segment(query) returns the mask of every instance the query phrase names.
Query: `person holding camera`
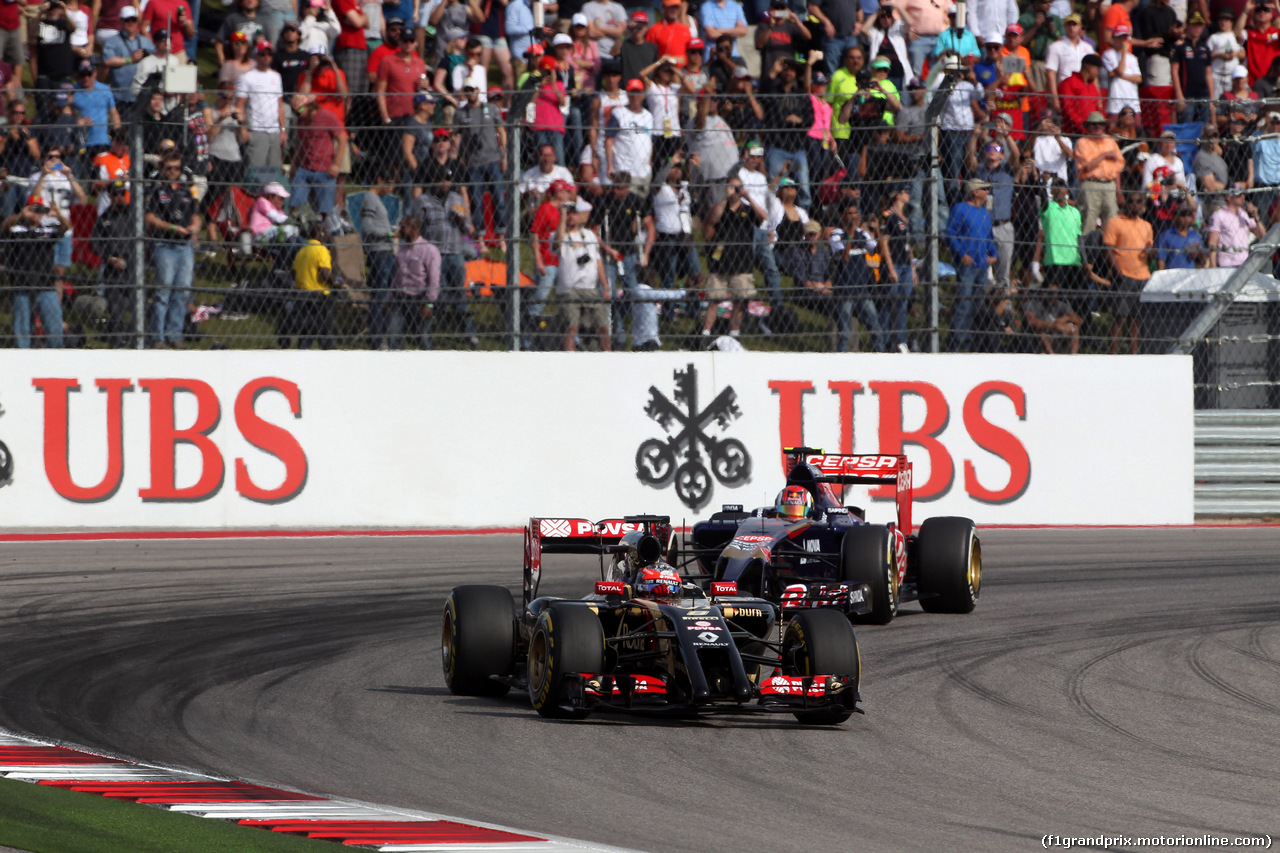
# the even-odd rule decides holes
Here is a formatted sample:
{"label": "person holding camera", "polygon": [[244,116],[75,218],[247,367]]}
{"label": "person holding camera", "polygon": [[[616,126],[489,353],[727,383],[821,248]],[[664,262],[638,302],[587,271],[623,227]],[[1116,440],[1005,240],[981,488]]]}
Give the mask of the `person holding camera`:
{"label": "person holding camera", "polygon": [[62,236],[70,232],[71,226],[62,209],[45,204],[41,197],[28,197],[22,210],[0,223],[0,233],[5,235],[8,250],[5,265],[9,275],[15,345],[19,348],[31,348],[32,308],[40,317],[44,332],[45,348],[60,348],[63,344],[63,319],[56,277],[53,273],[54,247]]}
{"label": "person holding camera", "polygon": [[715,319],[718,302],[728,299],[733,300],[729,324],[729,335],[738,337],[746,302],[755,296],[753,255],[751,250],[755,230],[767,220],[767,212],[745,191],[740,178],[730,177],[725,185],[725,197],[712,208],[705,224],[705,241],[710,247],[708,262],[709,273],[707,298],[709,302],[703,320],[702,334],[708,336]]}
{"label": "person holding camera", "polygon": [[138,13],[134,6],[125,6],[119,11],[120,30],[105,39],[102,44],[103,65],[108,69],[107,76],[122,120],[131,121],[136,115],[136,96],[131,87],[136,71],[136,65],[155,51],[155,46],[151,39],[140,32]]}
{"label": "person holding camera", "polygon": [[187,39],[195,40],[196,34],[196,27],[189,0],[148,0],[140,9],[140,20],[143,31],[149,34],[153,41],[158,41],[158,33],[163,30],[171,40],[170,47],[173,55],[179,59],[180,64],[185,64],[186,60],[185,48]]}
{"label": "person holding camera", "polygon": [[[134,74],[129,93],[138,110],[144,108],[150,99],[151,94],[161,89],[166,70],[180,67],[183,63],[180,58],[172,54],[168,31],[160,29],[152,33],[153,52],[145,56],[133,65]],[[166,114],[177,106],[179,98],[175,96],[165,97],[162,109]]]}
{"label": "person holding camera", "polygon": [[557,291],[565,324],[563,347],[566,352],[574,352],[579,328],[584,326],[596,334],[600,351],[607,352],[611,349],[608,297],[610,293],[597,236],[585,225],[593,206],[580,198],[577,202],[565,202],[555,241],[559,259]]}
{"label": "person holding camera", "polygon": [[789,6],[786,0],[771,0],[768,15],[757,27],[754,38],[755,47],[761,52],[761,69],[773,68],[778,59],[793,56],[804,49],[812,40],[813,34]]}
{"label": "person holding camera", "polygon": [[[72,47],[71,38],[75,31],[75,24],[68,15],[66,5],[60,0],[49,0],[41,5],[37,41],[30,54],[29,69],[37,90],[45,92],[59,88],[61,84],[73,82],[79,59]],[[38,113],[47,113],[48,95],[44,94],[38,106]]]}

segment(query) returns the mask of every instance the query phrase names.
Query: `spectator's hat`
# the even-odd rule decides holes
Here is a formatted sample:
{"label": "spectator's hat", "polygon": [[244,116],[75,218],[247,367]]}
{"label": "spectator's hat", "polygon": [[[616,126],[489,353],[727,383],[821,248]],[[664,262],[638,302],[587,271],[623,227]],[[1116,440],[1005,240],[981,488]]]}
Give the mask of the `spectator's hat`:
{"label": "spectator's hat", "polygon": [[627,92],[637,92],[641,93],[645,92],[645,85],[643,81],[638,78],[633,78],[627,82],[626,87],[625,86]]}
{"label": "spectator's hat", "polygon": [[1003,44],[1002,40],[998,39],[990,38],[992,39],[984,39],[984,47],[988,47],[1001,48]]}
{"label": "spectator's hat", "polygon": [[263,194],[268,196],[273,195],[282,198],[290,198],[290,193],[278,182],[272,181],[265,185],[263,189]]}
{"label": "spectator's hat", "polygon": [[757,141],[748,142],[745,152],[747,156],[764,156],[764,147]]}
{"label": "spectator's hat", "polygon": [[1092,111],[1087,117],[1084,123],[1085,125],[1104,124],[1106,123],[1106,118],[1100,111]]}
{"label": "spectator's hat", "polygon": [[957,71],[961,69],[961,62],[960,57],[954,54],[951,54],[946,56],[943,62],[943,71]]}
{"label": "spectator's hat", "polygon": [[55,104],[59,107],[66,106],[70,101],[70,93],[65,89],[61,89],[55,92],[54,99]]}
{"label": "spectator's hat", "polygon": [[260,55],[264,53],[269,53],[273,52],[273,46],[269,40],[261,39],[255,44],[255,52]]}
{"label": "spectator's hat", "polygon": [[1243,196],[1245,192],[1244,188],[1237,183],[1233,183],[1226,191],[1226,196]]}
{"label": "spectator's hat", "polygon": [[558,64],[555,58],[550,56],[543,56],[539,63],[539,69],[542,71],[556,71]]}
{"label": "spectator's hat", "polygon": [[571,21],[571,26],[578,26],[587,27],[589,23],[587,16],[580,12],[573,15]]}
{"label": "spectator's hat", "polygon": [[154,30],[151,36],[153,42],[166,41],[170,40],[168,30],[164,29]]}
{"label": "spectator's hat", "polygon": [[967,195],[970,195],[977,191],[989,189],[991,185],[988,182],[980,180],[968,180],[965,185],[965,191]]}
{"label": "spectator's hat", "polygon": [[917,77],[913,77],[907,82],[905,87],[907,90],[924,89],[926,88],[923,81]]}
{"label": "spectator's hat", "polygon": [[453,28],[451,27],[444,30],[443,36],[446,43],[451,42],[468,37],[468,34],[467,30],[460,28]]}
{"label": "spectator's hat", "polygon": [[1216,19],[1229,18],[1234,18],[1235,16],[1231,8],[1223,6],[1225,7],[1221,8],[1216,16]]}
{"label": "spectator's hat", "polygon": [[686,52],[705,50],[705,42],[699,38],[694,38],[687,44]]}
{"label": "spectator's hat", "polygon": [[1198,24],[1203,25],[1207,23],[1207,21],[1199,11],[1194,11],[1189,16],[1187,20],[1188,25]]}
{"label": "spectator's hat", "polygon": [[809,219],[804,226],[804,233],[809,234],[820,234],[822,230],[821,224],[813,219]]}
{"label": "spectator's hat", "polygon": [[892,64],[888,58],[882,56],[876,58],[870,65],[871,68],[877,70],[889,70],[892,68]]}
{"label": "spectator's hat", "polygon": [[642,10],[636,10],[631,15],[629,20],[633,23],[642,23],[647,24],[649,20],[647,13]]}
{"label": "spectator's hat", "polygon": [[1160,135],[1159,139],[1171,139],[1176,141],[1178,137],[1174,131],[1170,130],[1164,130]]}
{"label": "spectator's hat", "polygon": [[388,27],[397,25],[403,27],[405,22],[402,17],[394,16],[386,19],[386,24]]}
{"label": "spectator's hat", "polygon": [[[788,6],[787,0],[771,0],[770,4],[770,8],[781,9],[786,9]],[[664,0],[664,6],[668,1],[669,0]]]}
{"label": "spectator's hat", "polygon": [[1019,23],[1013,23],[1008,25],[1005,32],[1006,36],[1011,34],[1020,36],[1023,35],[1023,29]]}
{"label": "spectator's hat", "polygon": [[243,30],[236,30],[230,35],[229,40],[230,43],[248,43],[248,33]]}
{"label": "spectator's hat", "polygon": [[36,196],[29,196],[26,200],[25,206],[30,207],[34,206],[37,213],[46,213],[50,210],[40,197]]}
{"label": "spectator's hat", "polygon": [[556,47],[564,45],[572,46],[573,40],[571,37],[563,33],[559,33],[554,38],[551,46]]}
{"label": "spectator's hat", "polygon": [[292,20],[290,20],[283,23],[281,31],[283,32],[287,30],[299,31],[300,28],[297,22]]}
{"label": "spectator's hat", "polygon": [[662,0],[662,6],[665,7],[679,6],[681,4],[681,0]]}
{"label": "spectator's hat", "polygon": [[812,72],[811,79],[811,85],[815,86],[820,85],[825,85],[829,83],[829,79],[823,71],[816,69]]}
{"label": "spectator's hat", "polygon": [[615,59],[608,59],[602,63],[600,72],[601,76],[616,75],[621,75],[622,71],[621,61]]}
{"label": "spectator's hat", "polygon": [[420,92],[414,95],[413,101],[413,105],[415,109],[423,104],[434,103],[433,99],[429,97],[426,93]]}
{"label": "spectator's hat", "polygon": [[1116,37],[1129,37],[1131,34],[1131,30],[1130,26],[1123,24],[1118,24],[1113,29],[1113,35]]}
{"label": "spectator's hat", "polygon": [[740,79],[748,78],[751,75],[748,69],[742,66],[734,66],[733,77]]}
{"label": "spectator's hat", "polygon": [[494,86],[488,88],[486,93],[489,98],[494,98],[503,96],[503,91],[500,87]]}
{"label": "spectator's hat", "polygon": [[1096,54],[1089,54],[1081,58],[1081,64],[1101,68],[1102,62],[1100,57]]}
{"label": "spectator's hat", "polygon": [[573,189],[571,184],[561,179],[556,179],[551,182],[547,192],[554,193]]}
{"label": "spectator's hat", "polygon": [[526,57],[540,56],[544,54],[544,49],[541,43],[535,42],[530,45],[525,52]]}
{"label": "spectator's hat", "polygon": [[583,199],[579,198],[576,203],[575,210],[580,213],[586,213],[591,211],[593,207],[590,203]]}
{"label": "spectator's hat", "polygon": [[120,195],[128,193],[128,185],[123,181],[116,181],[112,182],[108,189],[109,195]]}
{"label": "spectator's hat", "polygon": [[81,76],[92,75],[95,73],[95,68],[92,62],[88,60],[84,60],[79,63],[78,72]]}
{"label": "spectator's hat", "polygon": [[780,180],[778,185],[779,189],[786,187],[795,187],[797,186],[796,182],[792,179],[788,177],[784,177]]}
{"label": "spectator's hat", "polygon": [[1003,112],[997,112],[994,116],[994,120],[1001,120],[1008,124],[1011,128],[1013,125],[1013,120],[1010,114],[1007,112],[1001,111]]}
{"label": "spectator's hat", "polygon": [[1240,79],[1248,77],[1248,68],[1244,65],[1237,65],[1233,70],[1231,75],[1232,79]]}
{"label": "spectator's hat", "polygon": [[307,52],[311,55],[327,55],[327,47],[325,43],[321,42],[317,42],[310,45]]}
{"label": "spectator's hat", "polygon": [[1082,24],[1082,17],[1077,13],[1073,12],[1063,18],[1064,23],[1069,23]]}
{"label": "spectator's hat", "polygon": [[119,13],[119,17],[122,19],[138,19],[138,12],[136,8],[132,6],[124,6]]}

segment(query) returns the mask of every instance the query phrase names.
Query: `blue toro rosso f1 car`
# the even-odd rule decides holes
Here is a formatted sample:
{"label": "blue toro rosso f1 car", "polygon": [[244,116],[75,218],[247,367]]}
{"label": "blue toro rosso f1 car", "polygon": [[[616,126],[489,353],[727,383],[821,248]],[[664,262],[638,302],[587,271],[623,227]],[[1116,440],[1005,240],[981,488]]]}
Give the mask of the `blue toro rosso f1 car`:
{"label": "blue toro rosso f1 car", "polygon": [[[704,589],[682,577],[664,558],[673,530],[666,516],[633,516],[596,522],[575,518],[532,518],[525,530],[524,602],[519,611],[506,587],[472,585],[453,588],[444,605],[441,656],[447,685],[455,695],[501,696],[513,689],[526,691],[535,710],[544,717],[581,719],[598,710],[681,714],[783,712],[811,724],[839,724],[857,710],[861,655],[851,626],[843,614],[827,610],[801,611],[783,625],[777,606],[760,598],[742,597],[733,581],[712,582]],[[578,600],[538,596],[544,556],[552,554],[593,554],[601,557],[601,576],[592,593]]]}
{"label": "blue toro rosso f1 car", "polygon": [[[747,512],[740,506],[727,506],[707,520],[695,524],[672,561],[684,567],[687,575],[714,583],[733,582],[741,592],[774,602],[786,613],[832,608],[860,620],[883,624],[893,620],[901,603],[916,600],[926,612],[965,613],[974,610],[980,591],[982,567],[981,547],[974,521],[964,517],[927,518],[915,534],[912,525],[912,464],[902,455],[837,455],[806,447],[786,448],[788,476],[774,506]],[[866,523],[863,509],[843,504],[847,485],[894,485],[897,522],[884,525]]]}

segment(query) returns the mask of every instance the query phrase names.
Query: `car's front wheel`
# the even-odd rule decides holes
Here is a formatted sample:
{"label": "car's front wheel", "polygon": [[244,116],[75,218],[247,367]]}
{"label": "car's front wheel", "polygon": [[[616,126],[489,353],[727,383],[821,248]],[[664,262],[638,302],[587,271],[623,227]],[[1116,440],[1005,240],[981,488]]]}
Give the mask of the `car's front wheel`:
{"label": "car's front wheel", "polygon": [[552,604],[539,616],[530,643],[528,657],[528,688],[530,699],[536,711],[543,717],[580,719],[590,715],[588,710],[567,707],[566,685],[568,676],[573,673],[600,673],[604,665],[604,634],[598,617],[588,608],[580,605]]}
{"label": "car's front wheel", "polygon": [[[784,634],[782,666],[783,674],[804,676],[835,675],[850,679],[848,690],[857,691],[860,680],[860,654],[856,637],[848,620],[838,610],[819,610],[800,611],[788,624]],[[813,711],[796,712],[795,716],[800,722],[822,725],[832,725],[844,722],[854,712],[849,708],[837,707]]]}
{"label": "car's front wheel", "polygon": [[899,596],[898,574],[894,551],[894,539],[892,531],[887,526],[867,524],[853,527],[846,532],[841,545],[841,580],[848,583],[869,585],[871,592],[871,613],[858,617],[858,621],[882,624],[892,621],[897,612]]}

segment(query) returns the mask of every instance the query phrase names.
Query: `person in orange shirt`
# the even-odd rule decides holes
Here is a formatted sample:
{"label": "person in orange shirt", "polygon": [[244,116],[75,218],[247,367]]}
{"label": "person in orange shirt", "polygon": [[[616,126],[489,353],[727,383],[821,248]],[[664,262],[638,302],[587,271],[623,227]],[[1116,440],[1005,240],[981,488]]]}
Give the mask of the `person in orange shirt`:
{"label": "person in orange shirt", "polygon": [[[95,156],[92,162],[95,180],[93,188],[98,197],[97,213],[100,217],[110,206],[112,201],[107,190],[117,181],[127,180],[130,174],[131,159],[129,152],[128,132],[121,127],[111,131],[111,141],[109,149]],[[128,190],[126,185],[125,194],[125,204],[129,201]]]}
{"label": "person in orange shirt", "polygon": [[1080,181],[1080,195],[1083,225],[1082,234],[1088,234],[1096,228],[1099,220],[1105,222],[1117,213],[1117,180],[1124,166],[1124,159],[1115,140],[1105,135],[1106,119],[1100,112],[1094,111],[1085,120],[1086,135],[1077,139],[1074,149],[1074,156]]}
{"label": "person in orange shirt", "polygon": [[[1029,50],[1019,44],[1023,31],[1022,25],[1013,22],[1006,28],[1003,45],[1000,52],[1002,76],[999,86],[1005,94],[1006,100],[1013,100],[1016,93],[1024,93],[1032,90],[1029,75],[1032,63]],[[1022,139],[1022,129],[1027,125],[1027,114],[1031,110],[1030,99],[1024,94],[1017,98],[1018,105],[1016,110],[1022,114],[1017,116],[1016,127],[1018,131],[1016,139]],[[1017,64],[1007,61],[1010,56],[1022,61],[1021,71],[1015,69]],[[1012,110],[1010,105],[997,103],[997,109]]]}
{"label": "person in orange shirt", "polygon": [[1139,296],[1150,277],[1150,262],[1154,240],[1152,225],[1144,218],[1145,198],[1141,190],[1126,193],[1124,206],[1118,214],[1107,220],[1103,230],[1103,242],[1109,249],[1109,257],[1118,277],[1113,283],[1112,312],[1114,317],[1111,332],[1110,354],[1117,354],[1122,341],[1127,336],[1130,342],[1130,354],[1138,354],[1140,334],[1138,314]]}
{"label": "person in orange shirt", "polygon": [[693,36],[689,24],[682,0],[662,0],[662,20],[650,27],[645,37],[646,41],[655,44],[658,49],[659,59],[670,56],[675,64],[683,67],[687,61],[687,47]]}

